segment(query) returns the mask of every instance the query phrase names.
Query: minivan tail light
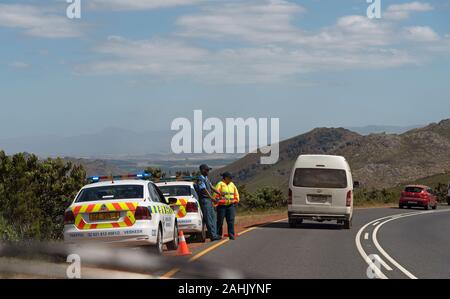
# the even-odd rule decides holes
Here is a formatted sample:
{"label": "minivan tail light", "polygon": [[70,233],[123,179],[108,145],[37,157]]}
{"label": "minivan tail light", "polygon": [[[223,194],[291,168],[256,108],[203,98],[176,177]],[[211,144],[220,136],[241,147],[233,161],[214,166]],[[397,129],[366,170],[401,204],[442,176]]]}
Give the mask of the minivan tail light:
{"label": "minivan tail light", "polygon": [[289,189],[288,198],[288,205],[292,205],[293,201],[293,193],[291,189]]}
{"label": "minivan tail light", "polygon": [[66,225],[70,225],[75,224],[75,217],[73,212],[71,211],[66,211],[64,217],[64,224]]}
{"label": "minivan tail light", "polygon": [[150,220],[152,219],[149,208],[140,206],[136,208],[135,215],[135,219],[138,220]]}
{"label": "minivan tail light", "polygon": [[197,213],[198,211],[198,207],[196,203],[192,202],[188,202],[186,206],[186,212],[189,213]]}
{"label": "minivan tail light", "polygon": [[347,207],[351,207],[352,201],[352,196],[353,194],[351,190],[349,191],[348,191],[346,199],[346,205]]}

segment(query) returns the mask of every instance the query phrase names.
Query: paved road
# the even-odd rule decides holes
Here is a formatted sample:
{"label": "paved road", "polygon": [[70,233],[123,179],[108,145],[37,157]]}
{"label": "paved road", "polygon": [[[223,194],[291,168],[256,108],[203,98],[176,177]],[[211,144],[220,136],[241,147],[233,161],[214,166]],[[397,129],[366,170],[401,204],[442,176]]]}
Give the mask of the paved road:
{"label": "paved road", "polygon": [[[352,230],[345,230],[334,224],[322,224],[307,222],[295,229],[290,229],[286,221],[269,224],[251,231],[234,241],[227,242],[204,255],[198,260],[209,265],[216,265],[219,273],[223,267],[234,269],[252,278],[356,278],[365,279],[369,276],[380,278],[450,278],[450,209],[441,206],[438,211],[404,210],[389,208],[355,210],[354,223]],[[182,269],[174,275],[178,278],[189,278],[189,274]]]}

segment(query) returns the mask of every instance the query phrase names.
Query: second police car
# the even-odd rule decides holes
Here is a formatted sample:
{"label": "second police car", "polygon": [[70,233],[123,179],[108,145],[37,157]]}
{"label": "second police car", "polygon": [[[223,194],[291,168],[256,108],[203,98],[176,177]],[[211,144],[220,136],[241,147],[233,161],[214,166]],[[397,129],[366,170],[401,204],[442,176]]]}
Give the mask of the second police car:
{"label": "second police car", "polygon": [[127,246],[146,246],[157,253],[161,254],[163,250],[163,245],[166,244],[169,250],[176,250],[178,246],[178,225],[176,215],[159,189],[153,182],[146,180],[149,176],[148,174],[138,174],[125,176],[95,177],[91,178],[92,183],[85,186],[80,190],[70,207],[66,210],[64,220],[64,242],[71,244],[78,244],[88,242],[99,242]]}
{"label": "second police car", "polygon": [[203,218],[202,211],[200,207],[198,195],[194,187],[193,177],[182,177],[181,181],[176,178],[163,179],[156,183],[163,194],[171,204],[171,206],[174,210],[177,217],[179,228],[181,230],[185,233],[194,237],[197,242],[205,242],[206,238],[206,227]]}

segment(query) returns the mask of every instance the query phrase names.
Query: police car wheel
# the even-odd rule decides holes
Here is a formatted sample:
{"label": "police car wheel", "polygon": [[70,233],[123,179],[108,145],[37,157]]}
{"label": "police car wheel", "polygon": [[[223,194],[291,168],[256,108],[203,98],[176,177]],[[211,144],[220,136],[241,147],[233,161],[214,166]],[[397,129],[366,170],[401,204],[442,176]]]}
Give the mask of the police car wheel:
{"label": "police car wheel", "polygon": [[168,250],[177,250],[178,248],[179,243],[178,240],[178,227],[175,223],[174,232],[173,241],[172,241],[168,243],[167,242],[167,246]]}
{"label": "police car wheel", "polygon": [[153,250],[156,254],[161,255],[163,252],[163,243],[161,227],[159,227],[158,230],[157,236],[157,240],[155,246],[154,245]]}
{"label": "police car wheel", "polygon": [[201,242],[202,243],[206,242],[206,226],[203,222],[202,229],[203,230],[199,233],[197,233],[195,237],[197,242]]}

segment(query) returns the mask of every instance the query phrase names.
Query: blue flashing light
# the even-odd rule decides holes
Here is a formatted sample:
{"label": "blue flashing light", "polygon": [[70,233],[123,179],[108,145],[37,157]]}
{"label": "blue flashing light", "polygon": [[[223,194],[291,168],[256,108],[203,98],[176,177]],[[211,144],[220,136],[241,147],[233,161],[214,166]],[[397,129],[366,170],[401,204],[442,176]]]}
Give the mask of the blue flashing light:
{"label": "blue flashing light", "polygon": [[107,181],[111,180],[112,181],[117,180],[136,179],[140,179],[145,180],[150,178],[151,176],[152,175],[145,172],[142,173],[134,174],[121,175],[107,176],[93,176],[88,178],[89,183],[96,183],[102,181]]}

